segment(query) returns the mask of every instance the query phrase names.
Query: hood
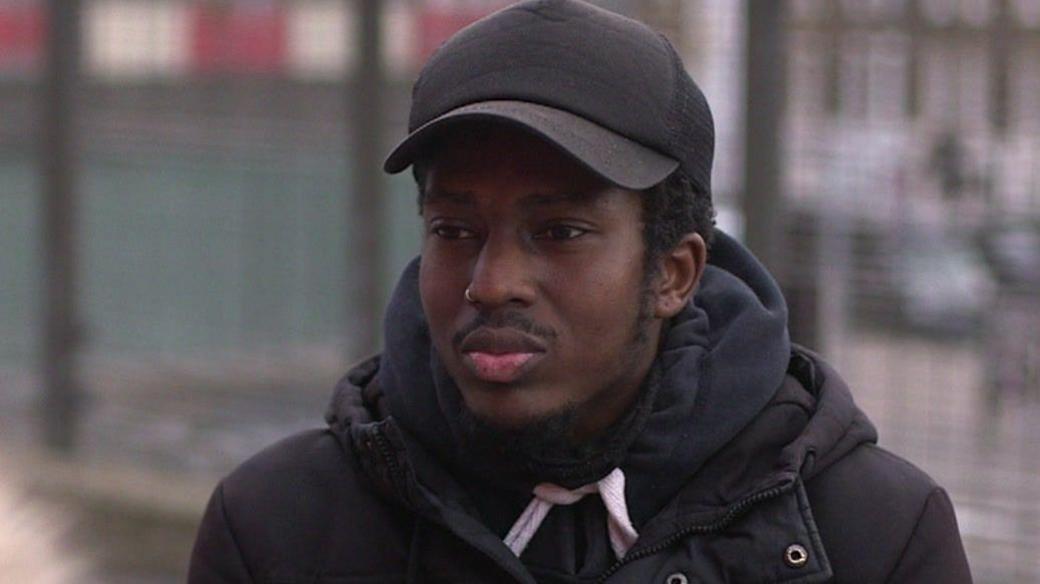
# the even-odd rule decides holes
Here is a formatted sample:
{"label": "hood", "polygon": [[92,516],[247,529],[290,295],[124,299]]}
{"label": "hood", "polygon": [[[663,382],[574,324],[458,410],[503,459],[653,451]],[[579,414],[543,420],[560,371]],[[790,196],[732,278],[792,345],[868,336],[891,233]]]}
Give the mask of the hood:
{"label": "hood", "polygon": [[844,380],[819,355],[794,345],[785,381],[767,405],[738,435],[710,458],[697,473],[640,534],[639,547],[646,547],[668,538],[678,525],[706,525],[726,523],[740,516],[758,500],[763,500],[768,493],[787,492],[812,479],[861,445],[878,441],[876,428],[856,405]]}
{"label": "hood", "polygon": [[[860,445],[877,442],[876,428],[856,405],[844,380],[819,355],[793,345],[786,378],[769,402],[737,436],[712,455],[669,502],[640,531],[640,539],[633,551],[655,546],[692,525],[720,527],[745,513],[755,500],[763,500],[768,492],[786,492],[820,474]],[[379,492],[420,512],[466,527],[461,533],[483,542],[482,549],[508,566],[516,559],[496,548],[488,538],[475,537],[485,530],[473,523],[471,507],[463,500],[465,492],[440,465],[426,466],[433,459],[423,447],[399,428],[385,410],[385,397],[376,378],[381,365],[378,355],[355,367],[338,383],[326,415],[330,427],[344,445],[358,452],[363,467]],[[387,466],[414,471],[414,463],[418,461],[424,491],[448,494],[432,506],[416,504],[415,475],[406,478]],[[375,452],[370,436],[384,432],[399,464],[386,465],[385,452]]]}
{"label": "hood", "polygon": [[[650,411],[624,452],[620,465],[626,474],[629,495],[632,518],[638,525],[660,509],[703,464],[742,431],[774,396],[784,380],[791,353],[786,324],[787,309],[777,283],[744,247],[719,231],[704,276],[692,302],[669,323],[655,367],[657,385]],[[354,374],[354,380],[377,378],[381,396],[378,414],[357,406],[363,400],[349,390],[357,385],[348,377],[330,409],[330,419],[342,421],[368,416],[391,416],[403,432],[449,469],[459,464],[459,429],[454,427],[460,396],[449,378],[444,374],[430,341],[418,291],[419,258],[406,268],[394,292],[385,319],[386,348],[380,360],[370,363],[367,375]]]}

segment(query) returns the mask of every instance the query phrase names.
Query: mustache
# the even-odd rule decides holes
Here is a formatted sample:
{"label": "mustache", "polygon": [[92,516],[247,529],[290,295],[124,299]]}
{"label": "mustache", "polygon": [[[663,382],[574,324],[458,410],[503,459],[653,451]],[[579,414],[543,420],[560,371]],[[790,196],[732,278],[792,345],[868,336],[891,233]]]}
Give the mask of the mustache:
{"label": "mustache", "polygon": [[458,347],[467,335],[480,328],[501,329],[510,328],[526,334],[540,338],[546,341],[553,341],[558,337],[557,332],[552,328],[538,324],[532,319],[518,311],[512,310],[492,314],[478,313],[476,317],[461,328],[453,335],[452,342],[454,346]]}

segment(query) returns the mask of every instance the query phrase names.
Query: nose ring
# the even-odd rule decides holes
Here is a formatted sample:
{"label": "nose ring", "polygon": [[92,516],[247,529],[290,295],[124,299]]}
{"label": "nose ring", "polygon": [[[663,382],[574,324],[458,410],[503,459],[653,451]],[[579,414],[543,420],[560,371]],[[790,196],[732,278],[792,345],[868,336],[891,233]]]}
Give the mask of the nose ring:
{"label": "nose ring", "polygon": [[466,301],[472,304],[476,304],[476,300],[472,297],[469,287],[467,287],[464,293],[464,297]]}

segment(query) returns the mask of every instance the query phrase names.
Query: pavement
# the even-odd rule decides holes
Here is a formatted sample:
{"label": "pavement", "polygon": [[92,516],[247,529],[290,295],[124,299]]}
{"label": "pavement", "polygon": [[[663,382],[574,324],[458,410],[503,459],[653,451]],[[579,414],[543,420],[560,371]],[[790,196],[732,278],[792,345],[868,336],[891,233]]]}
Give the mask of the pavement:
{"label": "pavement", "polygon": [[992,369],[984,360],[986,339],[975,341],[938,340],[880,334],[858,334],[834,348],[833,360],[852,387],[857,402],[878,426],[881,445],[914,462],[948,490],[957,510],[958,520],[977,583],[1040,583],[1040,454],[1040,426],[1034,422],[1040,414],[1040,388],[998,396],[993,393],[989,382]]}

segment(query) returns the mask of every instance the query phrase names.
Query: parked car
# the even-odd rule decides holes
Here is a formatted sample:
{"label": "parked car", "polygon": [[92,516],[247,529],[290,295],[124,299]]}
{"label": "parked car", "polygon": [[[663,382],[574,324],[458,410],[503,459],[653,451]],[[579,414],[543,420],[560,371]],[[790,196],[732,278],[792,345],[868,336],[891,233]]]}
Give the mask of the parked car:
{"label": "parked car", "polygon": [[996,286],[985,265],[985,260],[971,241],[936,232],[915,232],[901,237],[892,252],[889,283],[900,324],[921,332],[951,335],[974,336],[980,332],[988,309],[995,297]]}
{"label": "parked car", "polygon": [[980,234],[979,241],[997,289],[996,299],[989,311],[984,347],[990,375],[986,377],[993,403],[1009,399],[1040,399],[1040,220],[988,225]]}
{"label": "parked car", "polygon": [[1040,219],[1033,221],[1023,221],[987,226],[979,235],[979,243],[992,274],[1001,287],[1030,290],[1036,295],[1040,295]]}

